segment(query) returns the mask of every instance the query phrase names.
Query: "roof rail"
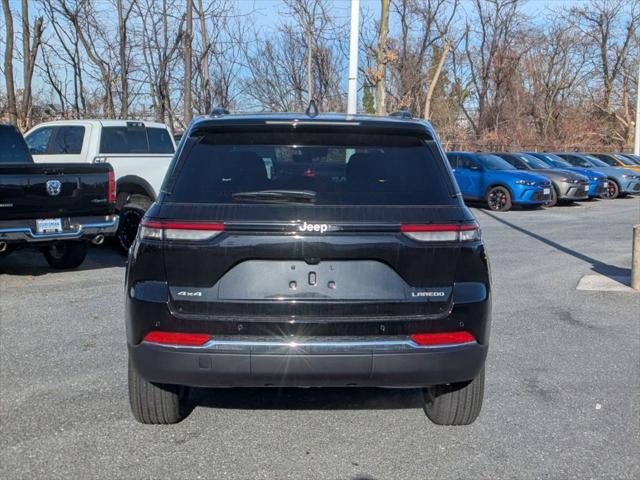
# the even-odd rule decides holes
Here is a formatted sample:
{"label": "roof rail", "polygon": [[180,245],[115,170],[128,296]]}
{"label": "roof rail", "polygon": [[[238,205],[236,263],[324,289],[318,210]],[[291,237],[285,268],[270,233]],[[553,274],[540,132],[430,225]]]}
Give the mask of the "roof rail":
{"label": "roof rail", "polygon": [[394,117],[404,119],[412,119],[413,117],[410,111],[405,110],[401,110],[399,111],[393,112],[389,114],[390,117]]}
{"label": "roof rail", "polygon": [[226,109],[219,107],[215,107],[211,110],[210,115],[212,116],[216,116],[216,117],[230,114],[230,111]]}

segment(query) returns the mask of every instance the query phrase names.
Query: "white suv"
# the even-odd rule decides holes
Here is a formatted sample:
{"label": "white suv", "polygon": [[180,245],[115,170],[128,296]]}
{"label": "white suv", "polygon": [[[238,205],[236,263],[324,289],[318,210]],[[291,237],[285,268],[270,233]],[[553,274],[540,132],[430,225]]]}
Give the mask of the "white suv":
{"label": "white suv", "polygon": [[24,135],[35,162],[111,163],[116,177],[118,193],[116,207],[120,215],[120,226],[116,237],[120,246],[127,251],[135,236],[140,220],[159,192],[168,166],[175,152],[175,145],[172,135],[165,124],[141,121],[109,120],[66,120],[43,123],[35,127]]}

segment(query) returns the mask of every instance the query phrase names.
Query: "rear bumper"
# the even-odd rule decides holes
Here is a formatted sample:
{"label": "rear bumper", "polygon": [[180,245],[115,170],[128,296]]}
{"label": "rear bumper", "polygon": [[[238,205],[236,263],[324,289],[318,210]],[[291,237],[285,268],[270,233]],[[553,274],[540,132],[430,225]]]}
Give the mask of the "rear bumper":
{"label": "rear bumper", "polygon": [[152,382],[202,387],[234,387],[289,386],[298,387],[331,386],[419,387],[471,380],[476,376],[484,364],[489,346],[474,342],[456,345],[417,347],[387,340],[383,342],[331,342],[325,346],[321,344],[290,344],[262,345],[258,342],[229,342],[221,344],[211,342],[203,347],[172,347],[145,342],[129,347],[129,356],[135,368],[143,378]]}
{"label": "rear bumper", "polygon": [[64,240],[77,240],[88,239],[100,234],[107,236],[115,234],[118,227],[118,216],[114,214],[105,216],[83,217],[67,218],[63,219],[64,231],[55,233],[39,233],[35,231],[35,219],[27,220],[13,220],[0,222],[0,241],[17,244],[22,243],[48,242]]}

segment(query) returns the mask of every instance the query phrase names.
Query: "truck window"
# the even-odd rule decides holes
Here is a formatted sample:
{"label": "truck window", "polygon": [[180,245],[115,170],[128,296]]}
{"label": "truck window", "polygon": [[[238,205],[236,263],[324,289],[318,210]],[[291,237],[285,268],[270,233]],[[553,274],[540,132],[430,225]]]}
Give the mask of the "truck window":
{"label": "truck window", "polygon": [[28,145],[29,149],[32,154],[44,154],[48,153],[49,144],[53,130],[53,127],[42,127],[32,132],[26,137],[26,141]]}
{"label": "truck window", "polygon": [[0,144],[2,147],[0,150],[0,164],[9,163],[32,163],[31,157],[28,151],[27,146],[20,133],[13,126],[8,126],[0,125]]}
{"label": "truck window", "polygon": [[174,153],[174,146],[168,130],[163,128],[147,128],[147,132],[149,147],[149,153],[166,154],[170,154]]}
{"label": "truck window", "polygon": [[123,126],[121,127],[103,127],[102,130],[100,145],[100,153],[105,154],[145,154],[149,153],[149,148],[146,129],[144,126],[140,127],[133,127]]}
{"label": "truck window", "polygon": [[61,126],[55,128],[55,132],[53,136],[53,141],[46,154],[74,154],[76,155],[81,153],[84,138],[85,128],[81,126]]}

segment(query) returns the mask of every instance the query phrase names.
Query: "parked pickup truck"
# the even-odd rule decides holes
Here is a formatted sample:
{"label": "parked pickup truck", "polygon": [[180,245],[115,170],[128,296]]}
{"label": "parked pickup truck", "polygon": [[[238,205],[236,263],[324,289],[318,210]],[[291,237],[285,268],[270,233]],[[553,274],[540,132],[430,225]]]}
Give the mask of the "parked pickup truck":
{"label": "parked pickup truck", "polygon": [[116,209],[120,217],[120,225],[116,237],[118,243],[125,253],[133,241],[137,232],[138,225],[148,207],[155,201],[169,164],[175,151],[175,144],[172,136],[165,124],[139,121],[109,120],[66,120],[40,124],[26,133],[26,140],[36,163],[53,162],[111,163],[115,173],[118,194],[116,202]]}
{"label": "parked pickup truck", "polygon": [[40,248],[49,264],[55,268],[74,268],[80,265],[86,256],[89,241],[100,245],[106,235],[114,235],[118,225],[118,217],[115,213],[116,187],[113,169],[109,164],[92,165],[71,163],[57,164],[34,164],[23,137],[14,126],[0,125],[0,257],[17,248],[30,247]]}

